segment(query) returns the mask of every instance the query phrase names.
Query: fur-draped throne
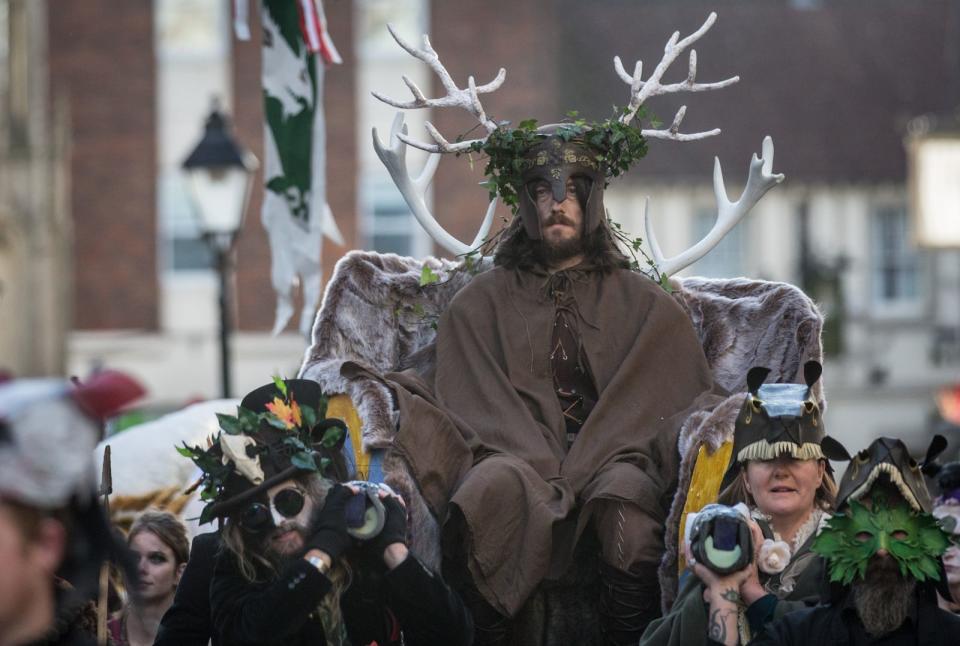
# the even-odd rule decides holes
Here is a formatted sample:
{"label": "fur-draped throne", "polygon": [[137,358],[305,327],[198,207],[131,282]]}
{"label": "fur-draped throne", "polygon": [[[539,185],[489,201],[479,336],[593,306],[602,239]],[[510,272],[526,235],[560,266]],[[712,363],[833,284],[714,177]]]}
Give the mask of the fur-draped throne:
{"label": "fur-draped throne", "polygon": [[[440,567],[439,524],[420,496],[403,459],[389,452],[396,422],[391,396],[383,385],[358,371],[340,370],[345,362],[357,363],[377,373],[413,369],[431,381],[436,320],[458,290],[486,265],[468,271],[453,262],[429,258],[423,261],[387,254],[353,251],[340,260],[329,283],[299,375],[317,381],[327,393],[343,393],[350,397],[361,421],[363,447],[377,457],[384,479],[406,497],[411,511],[411,549],[432,568]],[[678,530],[692,474],[701,444],[711,453],[732,436],[734,422],[746,390],[745,375],[753,365],[771,368],[770,382],[801,382],[804,362],[822,359],[820,337],[823,319],[815,304],[796,287],[782,283],[737,279],[673,279],[674,296],[690,316],[716,381],[733,394],[711,412],[696,412],[683,424],[677,445],[682,460],[678,488],[667,522],[665,542],[667,546],[660,572],[665,608],[676,595]],[[518,627],[524,643],[562,644],[598,642],[593,596],[583,590],[597,584],[583,556],[567,579],[556,583],[545,582],[518,618]],[[440,280],[421,288],[420,281],[425,264]],[[823,408],[823,391],[816,392]]]}

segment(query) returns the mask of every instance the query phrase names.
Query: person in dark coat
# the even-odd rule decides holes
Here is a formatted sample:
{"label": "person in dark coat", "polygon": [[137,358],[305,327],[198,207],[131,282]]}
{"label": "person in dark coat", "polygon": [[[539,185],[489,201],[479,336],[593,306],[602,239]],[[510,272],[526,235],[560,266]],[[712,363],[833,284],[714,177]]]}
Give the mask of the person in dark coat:
{"label": "person in dark coat", "polygon": [[[932,503],[922,476],[924,467],[912,460],[903,442],[882,437],[852,459],[840,484],[838,513],[832,517],[814,543],[813,549],[827,559],[834,588],[830,603],[790,613],[767,625],[763,633],[750,643],[759,646],[815,644],[819,646],[844,645],[960,644],[960,618],[937,606],[937,589],[946,590],[942,558],[950,539],[930,513]],[[712,643],[738,644],[736,609],[738,600],[734,591],[738,574],[716,578],[709,587],[710,621],[708,629]],[[938,435],[924,463],[929,464],[946,444]]]}
{"label": "person in dark coat", "polygon": [[431,572],[407,549],[407,515],[403,501],[385,485],[343,484],[345,469],[341,449],[347,429],[341,420],[324,419],[326,402],[317,383],[305,380],[276,381],[246,395],[236,417],[219,415],[222,434],[208,447],[184,447],[182,453],[190,455],[203,471],[203,499],[210,501],[200,520],[225,519],[209,585],[209,616],[213,641],[234,646],[248,644],[388,646],[395,645],[470,644],[473,624],[461,601],[437,575]]}
{"label": "person in dark coat", "polygon": [[[189,560],[180,580],[173,603],[161,620],[154,646],[206,646],[211,640],[212,634],[209,593],[216,557],[221,545],[218,531],[197,535],[192,541]],[[213,646],[219,644],[218,640],[213,639]]]}
{"label": "person in dark coat", "polygon": [[544,578],[557,578],[569,568],[575,547],[589,527],[600,541],[600,627],[608,644],[636,644],[648,622],[659,615],[658,565],[663,552],[663,521],[677,476],[677,433],[689,413],[716,404],[713,377],[689,318],[675,300],[655,282],[630,268],[630,262],[619,250],[603,209],[604,174],[594,161],[599,152],[581,140],[565,141],[547,128],[521,159],[531,169],[517,188],[522,209],[498,242],[493,268],[475,277],[456,295],[438,323],[434,384],[427,384],[408,373],[390,374],[400,413],[396,446],[408,460],[429,505],[441,515],[450,506],[443,532],[460,553],[447,555],[476,621],[479,643],[497,644],[509,639],[509,624]]}

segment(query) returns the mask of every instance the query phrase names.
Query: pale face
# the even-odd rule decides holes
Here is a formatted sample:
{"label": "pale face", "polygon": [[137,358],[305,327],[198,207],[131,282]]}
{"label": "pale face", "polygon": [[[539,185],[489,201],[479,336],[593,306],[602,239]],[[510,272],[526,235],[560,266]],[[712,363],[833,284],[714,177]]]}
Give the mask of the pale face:
{"label": "pale face", "polygon": [[[942,504],[934,508],[933,515],[940,520],[944,527],[951,528],[951,532],[956,540],[960,541],[960,503],[952,501],[948,504]],[[960,585],[960,547],[952,544],[943,555],[943,560],[949,585],[954,586]]]}
{"label": "pale face", "polygon": [[566,198],[561,202],[557,202],[554,198],[550,186],[545,182],[541,182],[533,186],[531,191],[539,215],[542,239],[546,245],[553,247],[562,247],[580,239],[583,225],[583,214],[576,196],[576,190],[573,180],[568,178],[566,186]]}
{"label": "pale face", "polygon": [[172,598],[186,564],[177,564],[173,550],[151,531],[143,530],[134,535],[129,541],[129,546],[136,556],[138,562],[139,592],[144,603],[159,602]]}
{"label": "pale face", "polygon": [[744,477],[747,487],[760,511],[773,517],[790,518],[813,510],[816,492],[822,483],[825,468],[821,460],[799,460],[785,456],[772,460],[752,460],[748,462]]}
{"label": "pale face", "polygon": [[[267,540],[267,548],[278,554],[286,556],[294,554],[303,549],[315,505],[311,498],[300,484],[291,479],[267,489],[267,496],[270,502],[270,507],[276,527],[270,534]],[[277,510],[276,501],[277,495],[291,489],[303,494],[304,502],[302,509],[293,517],[286,517]]]}

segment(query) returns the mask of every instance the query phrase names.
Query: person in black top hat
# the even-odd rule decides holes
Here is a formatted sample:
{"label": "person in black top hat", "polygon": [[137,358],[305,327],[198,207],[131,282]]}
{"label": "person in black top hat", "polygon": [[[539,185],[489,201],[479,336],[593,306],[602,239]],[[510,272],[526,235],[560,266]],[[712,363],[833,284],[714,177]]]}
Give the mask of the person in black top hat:
{"label": "person in black top hat", "polygon": [[342,644],[365,645],[469,644],[472,638],[472,623],[461,602],[440,577],[426,569],[407,549],[406,512],[403,501],[385,485],[341,484],[348,478],[341,450],[347,428],[341,420],[325,418],[326,400],[315,381],[279,379],[246,395],[236,416],[219,415],[221,431],[208,447],[186,447],[182,449],[203,471],[201,498],[210,501],[201,514],[201,523],[216,519],[225,519],[209,587],[211,634],[221,644]]}

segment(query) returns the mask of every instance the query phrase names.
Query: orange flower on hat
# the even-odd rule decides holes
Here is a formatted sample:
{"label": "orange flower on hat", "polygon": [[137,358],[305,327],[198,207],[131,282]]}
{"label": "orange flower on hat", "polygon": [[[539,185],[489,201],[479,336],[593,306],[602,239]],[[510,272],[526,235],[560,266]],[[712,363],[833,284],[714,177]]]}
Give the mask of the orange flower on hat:
{"label": "orange flower on hat", "polygon": [[278,397],[275,397],[272,403],[266,404],[266,408],[278,419],[283,422],[288,430],[299,427],[302,423],[301,409],[294,399],[288,404]]}

